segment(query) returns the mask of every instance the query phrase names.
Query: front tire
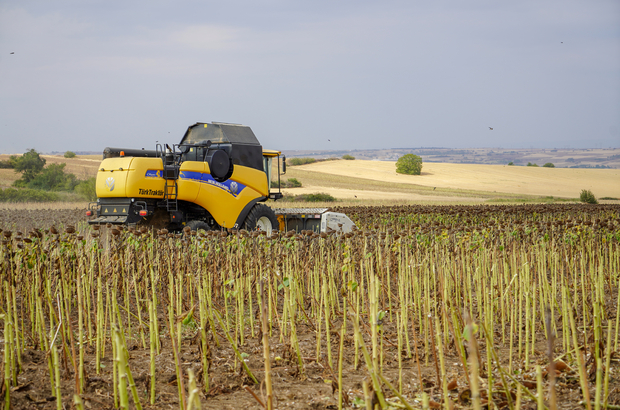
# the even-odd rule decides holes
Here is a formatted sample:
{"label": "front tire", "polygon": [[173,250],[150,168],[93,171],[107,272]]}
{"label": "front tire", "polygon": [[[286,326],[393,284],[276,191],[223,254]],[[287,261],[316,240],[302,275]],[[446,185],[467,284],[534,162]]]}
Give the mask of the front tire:
{"label": "front tire", "polygon": [[208,231],[210,230],[210,226],[205,222],[197,220],[191,220],[193,221],[189,221],[186,225],[188,227],[193,231],[203,230]]}
{"label": "front tire", "polygon": [[251,210],[246,219],[244,225],[244,229],[251,231],[257,230],[266,232],[267,235],[271,235],[272,231],[278,229],[278,220],[273,210],[264,204],[256,204]]}

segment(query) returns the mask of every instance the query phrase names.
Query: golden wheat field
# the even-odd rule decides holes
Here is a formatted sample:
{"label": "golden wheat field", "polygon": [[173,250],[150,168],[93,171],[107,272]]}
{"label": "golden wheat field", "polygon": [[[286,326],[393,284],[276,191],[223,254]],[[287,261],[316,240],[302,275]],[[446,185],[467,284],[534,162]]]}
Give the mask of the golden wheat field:
{"label": "golden wheat field", "polygon": [[[550,196],[568,198],[577,198],[582,189],[589,189],[598,197],[620,197],[620,169],[577,169],[467,164],[427,163],[423,165],[422,175],[416,176],[402,175],[395,172],[395,162],[381,161],[356,161],[326,161],[295,167],[300,170],[328,174],[336,176],[360,178],[383,182],[388,189],[392,183],[418,185],[426,187],[455,189],[541,196]],[[340,188],[335,196],[352,195]]]}

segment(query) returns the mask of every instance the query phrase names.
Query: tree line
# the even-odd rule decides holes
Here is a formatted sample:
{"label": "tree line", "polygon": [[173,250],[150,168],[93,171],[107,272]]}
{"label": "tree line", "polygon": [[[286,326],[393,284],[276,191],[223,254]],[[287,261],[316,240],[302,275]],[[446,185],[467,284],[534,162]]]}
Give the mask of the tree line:
{"label": "tree line", "polygon": [[[74,192],[78,194],[86,200],[92,200],[96,199],[95,186],[95,177],[84,180],[80,180],[73,174],[65,171],[66,163],[56,164],[46,164],[46,159],[41,157],[39,153],[34,149],[30,149],[21,156],[12,155],[7,161],[0,161],[0,168],[12,168],[17,173],[21,173],[21,177],[13,182],[12,187],[40,191],[63,192]],[[76,155],[70,151],[65,152],[65,158],[72,158]],[[2,200],[11,200],[17,198],[7,198],[7,195],[2,195]],[[23,193],[19,193],[19,197],[23,197]],[[16,192],[14,189],[9,192]],[[8,196],[17,196],[17,194]]]}

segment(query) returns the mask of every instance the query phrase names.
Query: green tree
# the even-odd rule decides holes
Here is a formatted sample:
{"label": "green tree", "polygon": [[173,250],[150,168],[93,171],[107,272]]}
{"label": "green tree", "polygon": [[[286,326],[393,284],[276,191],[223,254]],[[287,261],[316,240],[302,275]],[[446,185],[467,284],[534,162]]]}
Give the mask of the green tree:
{"label": "green tree", "polygon": [[71,151],[67,151],[64,153],[64,157],[67,158],[75,158],[76,156],[77,155],[73,152]]}
{"label": "green tree", "polygon": [[537,167],[539,166],[535,163],[528,162],[527,166],[532,167]]}
{"label": "green tree", "polygon": [[355,160],[355,157],[352,156],[348,154],[344,154],[346,155],[343,155],[342,159],[347,160]]}
{"label": "green tree", "polygon": [[513,166],[514,166],[514,162],[512,161],[511,161],[506,165]]}
{"label": "green tree", "polygon": [[396,163],[396,172],[398,173],[412,175],[420,175],[422,168],[422,157],[412,154],[405,154],[398,159]]}
{"label": "green tree", "polygon": [[553,163],[547,162],[549,163],[546,163],[542,166],[545,167],[553,168],[555,167]]}
{"label": "green tree", "polygon": [[45,168],[29,182],[25,185],[29,188],[50,191],[72,191],[78,183],[77,179],[74,174],[64,172],[65,165],[67,164],[64,163],[60,164],[50,164]]}
{"label": "green tree", "polygon": [[31,149],[20,157],[12,156],[10,161],[12,161],[15,172],[22,172],[22,177],[14,182],[13,185],[17,187],[24,187],[38,175],[44,168],[46,161],[45,159],[40,157],[39,153],[35,149]]}

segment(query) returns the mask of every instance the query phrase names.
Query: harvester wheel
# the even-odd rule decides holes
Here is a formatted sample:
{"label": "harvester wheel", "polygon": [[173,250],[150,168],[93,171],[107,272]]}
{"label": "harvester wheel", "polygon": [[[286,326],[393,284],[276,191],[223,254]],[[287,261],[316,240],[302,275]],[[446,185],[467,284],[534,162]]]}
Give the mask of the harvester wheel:
{"label": "harvester wheel", "polygon": [[191,220],[193,221],[189,221],[186,225],[188,227],[193,231],[203,230],[208,231],[210,230],[210,226],[205,222],[197,220]]}
{"label": "harvester wheel", "polygon": [[271,235],[273,229],[277,229],[278,225],[277,217],[272,209],[263,204],[256,204],[251,210],[247,217],[244,224],[244,228],[250,231],[256,230],[265,231],[267,235]]}

